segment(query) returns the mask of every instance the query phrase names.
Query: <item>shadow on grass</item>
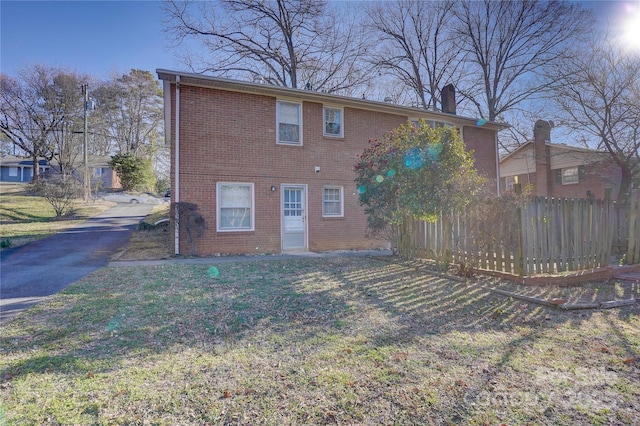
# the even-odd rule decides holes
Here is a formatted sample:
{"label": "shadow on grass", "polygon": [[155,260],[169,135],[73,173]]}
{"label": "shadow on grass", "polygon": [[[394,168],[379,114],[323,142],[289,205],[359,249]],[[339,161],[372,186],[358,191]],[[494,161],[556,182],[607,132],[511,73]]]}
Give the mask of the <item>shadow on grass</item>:
{"label": "shadow on grass", "polygon": [[43,222],[47,222],[56,220],[55,214],[51,215],[38,215],[21,211],[2,208],[0,210],[0,216],[3,218],[1,222],[7,224],[22,223]]}
{"label": "shadow on grass", "polygon": [[[191,348],[211,357],[230,353],[232,348],[260,347],[261,362],[272,363],[274,371],[256,371],[254,375],[274,374],[286,394],[288,389],[316,389],[323,380],[347,396],[357,392],[371,400],[372,407],[396,406],[399,411],[396,420],[419,419],[427,421],[435,413],[455,423],[470,418],[494,423],[500,418],[496,412],[522,402],[513,390],[531,369],[541,369],[540,361],[551,363],[568,338],[564,328],[578,329],[583,322],[592,320],[593,311],[565,312],[499,296],[482,287],[431,275],[401,262],[381,262],[374,259],[328,258],[200,265],[178,265],[126,268],[103,268],[4,327],[0,339],[3,354],[16,357],[0,370],[0,382],[12,381],[33,373],[54,372],[79,375],[107,373],[136,360]],[[533,422],[546,410],[537,399],[524,411],[522,423]],[[636,356],[627,332],[619,331],[618,342],[632,356]],[[618,309],[620,319],[629,321],[637,312],[637,308]],[[362,422],[365,415],[352,406],[340,408]],[[353,371],[331,371],[338,364],[353,367]],[[499,407],[487,415],[478,410],[487,405]],[[442,408],[436,400],[445,396],[453,401]],[[321,423],[332,423],[336,415],[325,414]],[[321,365],[310,377],[299,372]],[[386,390],[389,385],[402,390],[402,396]],[[245,392],[268,392],[268,388],[256,390],[244,386]],[[237,365],[249,362],[244,358],[230,362]],[[428,386],[439,390],[433,396]],[[618,327],[610,322],[608,330]]]}
{"label": "shadow on grass", "polygon": [[[500,331],[520,326],[546,329],[555,325],[559,316],[570,320],[575,326],[589,318],[592,312],[567,313],[510,299],[477,286],[430,275],[399,264],[380,263],[368,258],[361,267],[353,269],[352,260],[340,271],[340,259],[323,266],[328,260],[302,260],[220,265],[220,278],[207,277],[207,266],[159,266],[135,268],[135,274],[128,269],[105,268],[63,291],[53,301],[38,305],[12,325],[13,336],[0,339],[11,342],[1,347],[25,350],[56,346],[59,352],[64,353],[65,340],[79,339],[87,342],[79,347],[76,341],[68,352],[100,359],[127,355],[128,351],[162,353],[174,344],[195,345],[228,339],[239,340],[249,335],[256,324],[283,330],[298,326],[308,331],[300,339],[309,339],[321,332],[343,332],[341,324],[348,323],[355,306],[370,306],[390,317],[389,328],[372,329],[371,342],[376,346],[411,343],[415,339],[449,332]],[[20,366],[14,365],[8,368],[14,374],[32,372],[29,361]]]}

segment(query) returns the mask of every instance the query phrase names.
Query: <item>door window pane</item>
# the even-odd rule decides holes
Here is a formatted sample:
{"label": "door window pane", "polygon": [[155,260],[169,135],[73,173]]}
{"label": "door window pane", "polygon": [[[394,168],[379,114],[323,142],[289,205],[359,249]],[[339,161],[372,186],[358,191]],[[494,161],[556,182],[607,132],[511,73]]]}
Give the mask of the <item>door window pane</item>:
{"label": "door window pane", "polygon": [[283,208],[284,220],[284,232],[299,232],[304,229],[303,214],[302,189],[286,189],[283,194],[284,202]]}

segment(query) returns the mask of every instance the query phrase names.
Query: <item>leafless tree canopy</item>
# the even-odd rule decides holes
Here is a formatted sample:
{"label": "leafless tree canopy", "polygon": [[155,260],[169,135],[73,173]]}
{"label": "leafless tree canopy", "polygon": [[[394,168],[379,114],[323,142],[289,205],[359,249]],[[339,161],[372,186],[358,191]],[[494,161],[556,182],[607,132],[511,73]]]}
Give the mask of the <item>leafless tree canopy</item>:
{"label": "leafless tree canopy", "polygon": [[[540,118],[549,119],[553,98],[565,112],[567,123],[590,134],[623,165],[629,182],[638,175],[638,87],[637,62],[619,57],[611,47],[588,45],[581,51],[572,46],[592,29],[592,14],[577,4],[564,1],[492,0],[428,1],[395,0],[356,5],[309,0],[221,0],[217,1],[169,0],[164,2],[166,31],[172,35],[188,66],[196,72],[360,97],[367,90],[368,99],[391,97],[395,102],[431,109],[440,109],[440,90],[451,82],[457,89],[460,113],[490,120],[516,123],[510,135],[503,131],[500,142],[504,149],[513,141],[525,142],[532,122]],[[35,66],[15,77],[0,75],[0,134],[35,159],[50,159],[57,155],[62,168],[73,163],[81,137],[78,133],[83,103],[78,87],[86,77],[44,66]],[[161,90],[150,72],[135,70],[104,83],[91,82],[92,95],[99,107],[90,114],[90,153],[103,155],[131,151],[149,159],[160,148],[162,111]],[[378,93],[370,97],[372,85],[376,83]]]}
{"label": "leafless tree canopy", "polygon": [[596,138],[598,144],[597,148],[608,152],[621,170],[622,174],[619,201],[624,201],[633,181],[640,185],[640,56],[623,54],[618,47],[610,43],[596,42],[589,51],[583,51],[556,69],[563,82],[554,98],[564,113],[564,123],[576,132],[585,133]]}
{"label": "leafless tree canopy", "polygon": [[307,87],[332,93],[348,93],[354,91],[368,79],[367,73],[362,71],[360,62],[366,51],[366,43],[362,32],[348,14],[339,14],[324,1],[310,0],[284,0],[264,1],[242,0],[222,0],[218,2],[199,2],[170,0],[164,4],[167,28],[181,48],[190,41],[197,41],[205,47],[207,55],[199,55],[189,52],[183,55],[186,63],[194,71],[238,78],[262,79],[272,84],[295,88]]}
{"label": "leafless tree canopy", "polygon": [[83,128],[83,105],[84,99],[80,88],[82,84],[88,81],[88,76],[72,73],[61,73],[55,77],[52,89],[58,102],[57,113],[60,117],[58,127],[52,132],[51,137],[54,149],[53,158],[57,160],[62,176],[68,176],[72,174],[77,159],[82,156],[83,144],[83,136],[80,132]]}
{"label": "leafless tree canopy", "polygon": [[39,160],[56,160],[61,173],[65,176],[71,175],[83,157],[84,96],[80,86],[88,82],[91,98],[97,103],[97,108],[88,112],[88,141],[89,155],[110,155],[119,152],[135,152],[138,156],[154,160],[154,164],[160,164],[167,155],[163,148],[162,127],[163,114],[162,91],[151,73],[147,71],[133,70],[129,73],[101,83],[86,75],[42,65],[23,68],[16,78],[0,73],[0,133],[23,153],[31,157],[34,165],[34,180],[37,180],[39,168],[37,164]]}
{"label": "leafless tree canopy", "polygon": [[555,88],[556,77],[548,71],[550,65],[566,59],[566,54],[575,38],[586,31],[591,22],[589,13],[568,2],[524,0],[517,1],[463,0],[455,10],[458,21],[456,28],[456,38],[461,49],[467,53],[466,69],[470,78],[458,86],[462,95],[475,106],[478,114],[491,121],[498,119],[524,101],[548,94],[550,89]]}
{"label": "leafless tree canopy", "polygon": [[73,132],[81,118],[78,112],[82,110],[82,98],[79,87],[80,82],[86,81],[86,76],[52,67],[41,65],[23,68],[16,79],[4,74],[0,74],[0,132],[14,144],[32,158],[34,166],[34,180],[38,177],[38,159],[50,160],[56,158],[59,162],[63,173],[71,173],[73,160],[77,154],[77,139]]}
{"label": "leafless tree canopy", "polygon": [[454,2],[448,1],[425,2],[406,0],[393,1],[395,2],[373,3],[367,10],[369,28],[372,33],[372,38],[379,38],[378,48],[371,52],[370,59],[381,73],[388,73],[402,82],[414,95],[410,103],[423,108],[436,110],[440,108],[440,91],[447,83],[456,83],[461,79],[463,54],[455,47],[451,29],[454,18],[453,14]]}
{"label": "leafless tree canopy", "polygon": [[[377,48],[371,50],[369,58],[382,76],[391,75],[403,87],[391,96],[397,101],[432,109],[440,109],[440,91],[446,84],[453,83],[458,93],[459,109],[463,114],[480,117],[493,121],[524,122],[524,129],[531,129],[531,117],[527,113],[533,106],[524,102],[548,97],[557,84],[557,77],[551,70],[552,65],[563,62],[568,56],[571,45],[583,35],[591,21],[591,14],[579,6],[565,2],[524,0],[504,1],[477,0],[451,1],[428,1],[395,0],[387,2],[376,2],[367,8],[368,26],[373,38],[380,39]],[[508,148],[510,140],[527,141],[524,132],[517,126],[507,133],[503,146]]]}

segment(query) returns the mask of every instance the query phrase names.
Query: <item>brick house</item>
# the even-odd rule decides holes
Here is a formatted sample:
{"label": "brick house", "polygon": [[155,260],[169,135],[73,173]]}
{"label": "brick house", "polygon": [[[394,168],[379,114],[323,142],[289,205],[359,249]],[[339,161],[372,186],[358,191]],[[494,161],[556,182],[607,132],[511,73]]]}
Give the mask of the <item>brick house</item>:
{"label": "brick house", "polygon": [[[206,224],[206,230],[197,240],[198,254],[203,255],[386,248],[388,243],[366,238],[366,218],[358,200],[354,168],[357,157],[368,145],[368,140],[382,137],[385,133],[410,120],[423,118],[432,122],[457,126],[461,131],[468,148],[474,150],[477,168],[491,179],[497,192],[497,133],[503,126],[496,123],[481,123],[455,115],[455,98],[448,99],[450,113],[434,112],[391,104],[290,88],[210,77],[160,69],[156,71],[163,82],[165,110],[165,141],[171,152],[171,202],[195,203]],[[175,227],[176,216],[171,219],[174,254],[190,253],[192,249],[184,228]]]}
{"label": "brick house", "polygon": [[[6,156],[0,158],[0,182],[25,183],[31,183],[33,176],[33,161],[30,157]],[[109,156],[89,156],[89,167],[92,178],[92,184],[99,184],[103,188],[121,188],[121,183],[119,177],[112,169],[109,163],[112,158]],[[59,163],[54,160],[50,161],[42,159],[38,161],[39,167],[39,173],[43,174],[50,170],[59,170]],[[81,178],[84,163],[81,159],[76,165],[77,170],[81,173],[76,172],[73,174]]]}
{"label": "brick house", "polygon": [[536,124],[534,130],[534,140],[528,142],[500,160],[500,191],[512,190],[515,183],[531,186],[533,195],[540,196],[564,198],[591,198],[602,199],[605,195],[605,188],[611,188],[611,197],[615,200],[618,195],[621,177],[620,169],[611,159],[609,153],[584,148],[552,143],[550,134],[551,126],[547,121],[539,120]]}

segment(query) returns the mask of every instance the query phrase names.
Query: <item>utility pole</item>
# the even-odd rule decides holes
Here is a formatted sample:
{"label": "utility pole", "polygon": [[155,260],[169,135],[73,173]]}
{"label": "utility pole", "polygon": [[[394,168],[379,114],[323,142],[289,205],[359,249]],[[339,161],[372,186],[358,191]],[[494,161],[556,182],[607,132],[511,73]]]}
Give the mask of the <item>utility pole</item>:
{"label": "utility pole", "polygon": [[83,141],[84,163],[84,177],[83,181],[84,191],[84,201],[87,202],[89,201],[91,195],[90,178],[88,160],[88,133],[87,116],[87,112],[89,100],[88,88],[88,84],[84,83],[86,84],[82,84],[82,90],[84,97],[84,122]]}

